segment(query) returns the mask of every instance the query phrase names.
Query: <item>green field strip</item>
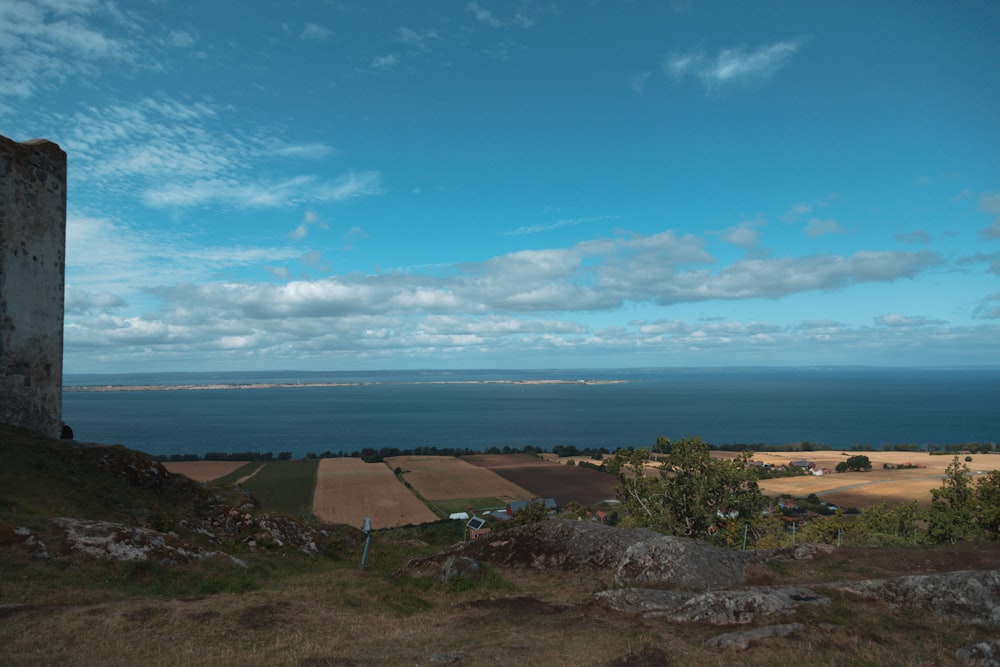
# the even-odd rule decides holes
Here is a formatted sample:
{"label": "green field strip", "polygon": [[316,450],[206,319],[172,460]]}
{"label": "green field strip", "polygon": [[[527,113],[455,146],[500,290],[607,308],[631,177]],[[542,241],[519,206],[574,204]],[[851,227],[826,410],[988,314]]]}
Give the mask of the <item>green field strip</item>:
{"label": "green field strip", "polygon": [[230,486],[236,484],[239,479],[252,473],[261,462],[258,461],[254,462],[249,462],[243,466],[224,476],[211,481],[210,484],[214,486]]}
{"label": "green field strip", "polygon": [[485,498],[455,499],[430,501],[424,498],[421,498],[434,512],[443,518],[449,517],[451,513],[466,512],[471,508],[477,510],[504,508],[508,501],[494,497],[487,497]]}
{"label": "green field strip", "polygon": [[[264,463],[264,467],[242,485],[259,501],[263,510],[270,512],[277,512],[296,517],[310,517],[312,513],[319,459],[303,459],[302,460],[272,461]],[[247,475],[253,469],[241,469]],[[255,462],[252,466],[259,466],[261,462]]]}

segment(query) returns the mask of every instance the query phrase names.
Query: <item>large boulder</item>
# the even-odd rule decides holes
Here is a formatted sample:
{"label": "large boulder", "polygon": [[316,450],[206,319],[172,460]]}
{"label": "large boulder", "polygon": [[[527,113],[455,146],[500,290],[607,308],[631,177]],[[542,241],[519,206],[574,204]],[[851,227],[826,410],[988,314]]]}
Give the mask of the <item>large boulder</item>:
{"label": "large boulder", "polygon": [[746,568],[748,561],[745,554],[717,548],[694,539],[656,535],[645,541],[639,542],[628,547],[618,562],[615,579],[619,587],[668,588],[679,588],[689,590],[704,590],[742,585],[746,583]]}
{"label": "large boulder", "polygon": [[568,570],[609,570],[615,573],[617,585],[698,590],[740,585],[746,582],[745,569],[751,558],[741,553],[724,550],[687,538],[670,537],[645,529],[624,529],[607,526],[596,522],[549,520],[487,535],[455,546],[433,555],[411,561],[409,565],[413,568],[442,563],[453,557],[471,558],[479,562],[502,566]]}

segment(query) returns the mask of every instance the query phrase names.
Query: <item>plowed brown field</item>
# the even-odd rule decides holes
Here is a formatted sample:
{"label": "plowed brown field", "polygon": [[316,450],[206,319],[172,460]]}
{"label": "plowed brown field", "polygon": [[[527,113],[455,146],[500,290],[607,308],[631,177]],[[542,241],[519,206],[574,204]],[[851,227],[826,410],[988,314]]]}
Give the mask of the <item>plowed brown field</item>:
{"label": "plowed brown field", "polygon": [[545,461],[527,454],[495,455],[471,455],[462,457],[462,461],[491,470],[500,476],[542,498],[553,498],[561,508],[573,500],[590,508],[606,500],[615,498],[614,490],[618,483],[616,476],[592,469]]}

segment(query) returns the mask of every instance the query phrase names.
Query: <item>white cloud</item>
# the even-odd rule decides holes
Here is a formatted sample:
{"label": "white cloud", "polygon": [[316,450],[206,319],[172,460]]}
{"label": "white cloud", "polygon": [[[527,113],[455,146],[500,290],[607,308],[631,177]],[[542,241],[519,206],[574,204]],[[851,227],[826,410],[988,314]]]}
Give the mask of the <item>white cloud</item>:
{"label": "white cloud", "polygon": [[318,227],[322,229],[328,229],[328,225],[320,219],[319,215],[313,211],[308,211],[303,215],[303,220],[289,235],[294,240],[304,240],[308,235],[310,227]]}
{"label": "white cloud", "polygon": [[343,236],[343,249],[348,251],[353,250],[357,241],[367,238],[368,236],[363,230],[363,229],[357,226],[353,226],[347,230]]}
{"label": "white cloud", "polygon": [[169,303],[182,305],[185,312],[225,314],[235,319],[263,319],[309,317],[337,317],[360,314],[376,315],[445,313],[455,315],[616,310],[629,301],[664,305],[718,299],[778,298],[803,291],[841,289],[862,282],[889,282],[916,274],[939,261],[933,253],[857,253],[851,257],[823,256],[740,261],[714,272],[703,269],[684,269],[688,264],[711,264],[712,258],[704,252],[701,240],[667,233],[652,236],[590,241],[561,249],[519,251],[493,258],[481,264],[454,267],[451,275],[437,276],[421,273],[350,274],[311,281],[296,281],[281,285],[246,283],[185,284],[156,290]]}
{"label": "white cloud", "polygon": [[829,207],[839,198],[838,194],[834,193],[825,198],[809,201],[798,201],[791,205],[779,218],[786,223],[793,224],[798,222],[803,218],[818,209],[824,209]]}
{"label": "white cloud", "polygon": [[985,319],[1000,319],[1000,292],[984,298],[976,307],[973,314],[978,318]]}
{"label": "white cloud", "polygon": [[922,230],[913,230],[915,231],[904,233],[899,233],[895,235],[896,240],[902,243],[920,245],[925,245],[931,243],[931,238],[929,234]]}
{"label": "white cloud", "polygon": [[492,12],[477,2],[471,2],[466,5],[467,11],[479,22],[495,29],[501,29],[510,26],[515,26],[524,29],[531,29],[536,25],[537,21],[535,17],[526,12],[523,6],[508,19],[504,19],[497,16]]}
{"label": "white cloud", "polygon": [[473,15],[476,20],[493,28],[500,28],[505,27],[506,23],[493,15],[490,11],[484,8],[478,2],[472,2],[467,5],[467,10]]}
{"label": "white cloud", "polygon": [[332,31],[321,25],[314,23],[307,23],[304,28],[300,36],[301,39],[321,41],[328,40],[332,35]]}
{"label": "white cloud", "polygon": [[297,144],[279,144],[274,150],[274,154],[284,157],[314,160],[320,160],[337,155],[337,150],[329,145],[318,142],[313,143]]}
{"label": "white cloud", "polygon": [[171,45],[177,48],[191,48],[197,41],[196,35],[187,31],[172,31],[169,35],[169,41]]}
{"label": "white cloud", "polygon": [[264,176],[258,168],[274,155],[293,160],[317,161],[336,155],[336,150],[324,142],[284,142],[273,133],[238,133],[216,128],[226,120],[225,113],[203,102],[188,103],[162,98],[145,98],[130,106],[116,105],[104,108],[86,108],[70,116],[58,116],[58,122],[70,128],[68,136],[55,138],[74,158],[70,173],[71,187],[86,181],[87,190],[139,200],[154,208],[186,207],[216,204],[237,208],[266,208],[314,202],[337,201],[383,193],[380,173],[375,171],[347,171],[333,179],[309,173],[296,173],[280,178]]}
{"label": "white cloud", "polygon": [[651,73],[652,72],[647,71],[635,73],[628,75],[628,82],[631,89],[638,94],[642,94],[644,92],[646,84]]}
{"label": "white cloud", "polygon": [[988,192],[981,195],[979,199],[979,205],[980,209],[994,217],[992,224],[988,227],[980,230],[980,237],[987,240],[1000,239],[1000,192]]}
{"label": "white cloud", "polygon": [[743,222],[738,225],[729,228],[723,231],[721,235],[722,239],[729,243],[745,249],[750,249],[759,246],[760,242],[760,235],[756,227],[756,223],[748,222]]}
{"label": "white cloud", "polygon": [[503,234],[513,236],[539,233],[569,226],[574,226],[587,223],[615,219],[613,216],[595,216],[580,218],[560,219],[550,223],[524,226],[505,233]]}
{"label": "white cloud", "polygon": [[429,50],[431,41],[440,39],[438,33],[433,30],[418,31],[407,27],[400,27],[396,32],[395,40],[417,51],[425,51]]}
{"label": "white cloud", "polygon": [[[80,294],[108,294],[129,302],[152,286],[208,280],[216,272],[228,267],[241,267],[261,263],[293,258],[301,252],[293,248],[229,246],[224,247],[196,245],[190,240],[167,229],[147,231],[104,217],[85,216],[71,210],[67,217],[66,264],[67,284]],[[87,303],[91,297],[80,296],[81,303]]]}
{"label": "white cloud", "polygon": [[138,57],[133,45],[127,38],[111,35],[94,26],[93,15],[108,12],[101,4],[84,2],[74,3],[40,3],[21,0],[4,0],[0,5],[0,89],[7,95],[24,98],[33,96],[38,90],[53,88],[69,78],[89,79],[99,75],[101,63],[133,61]]}
{"label": "white cloud", "polygon": [[701,79],[709,90],[733,85],[765,81],[770,78],[790,60],[801,48],[801,41],[781,41],[749,51],[744,47],[721,49],[715,57],[708,57],[701,49],[687,53],[675,53],[663,60],[664,72],[676,78],[683,78],[690,75]]}
{"label": "white cloud", "polygon": [[387,54],[387,55],[375,57],[372,61],[372,67],[376,69],[388,69],[394,67],[401,61],[397,54]]}
{"label": "white cloud", "polygon": [[834,219],[824,219],[812,218],[806,226],[804,231],[810,237],[816,237],[831,234],[843,234],[844,231],[840,224]]}
{"label": "white cloud", "polygon": [[921,316],[904,316],[896,314],[889,314],[876,318],[876,324],[880,326],[889,327],[908,328],[947,324],[946,322]]}
{"label": "white cloud", "polygon": [[107,312],[126,307],[128,303],[119,296],[106,291],[102,292],[90,292],[78,289],[68,283],[65,287],[65,313],[70,316],[88,314],[94,311]]}

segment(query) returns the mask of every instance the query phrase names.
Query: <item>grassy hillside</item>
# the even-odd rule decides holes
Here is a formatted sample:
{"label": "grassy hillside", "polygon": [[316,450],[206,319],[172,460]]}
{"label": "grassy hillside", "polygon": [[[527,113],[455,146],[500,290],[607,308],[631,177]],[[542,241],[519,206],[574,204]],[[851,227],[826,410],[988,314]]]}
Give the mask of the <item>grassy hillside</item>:
{"label": "grassy hillside", "polygon": [[[612,611],[593,602],[593,594],[612,585],[610,572],[487,568],[481,578],[444,583],[432,572],[406,572],[407,560],[455,541],[461,530],[454,521],[374,534],[366,570],[359,569],[364,537],[356,528],[327,526],[321,552],[314,556],[238,528],[263,516],[240,491],[203,486],[180,476],[163,475],[148,456],[119,447],[93,447],[53,441],[0,425],[0,665],[298,665],[492,665],[513,660],[524,665],[761,665],[810,663],[815,665],[954,664],[956,648],[994,636],[996,629],[947,622],[919,610],[895,610],[834,595],[830,605],[804,607],[792,617],[776,618],[765,623],[803,622],[806,628],[786,638],[768,640],[738,654],[704,647],[706,639],[737,628],[693,624],[677,625]],[[841,551],[816,561],[792,562],[759,573],[760,583],[800,582],[995,565],[999,555],[993,546],[973,545],[945,549]],[[192,547],[224,551],[240,561],[217,556],[174,565],[153,559],[124,562],[95,559],[70,546],[51,520],[57,517],[96,519],[168,532]],[[227,534],[213,523],[232,518]],[[267,526],[285,525],[273,516]]]}
{"label": "grassy hillside", "polygon": [[160,473],[150,457],[120,446],[106,447],[63,442],[42,437],[0,424],[0,523],[18,522],[41,528],[45,519],[59,516],[120,521],[148,521],[150,516],[159,513],[167,515],[192,511],[206,501],[206,492],[188,479]]}

